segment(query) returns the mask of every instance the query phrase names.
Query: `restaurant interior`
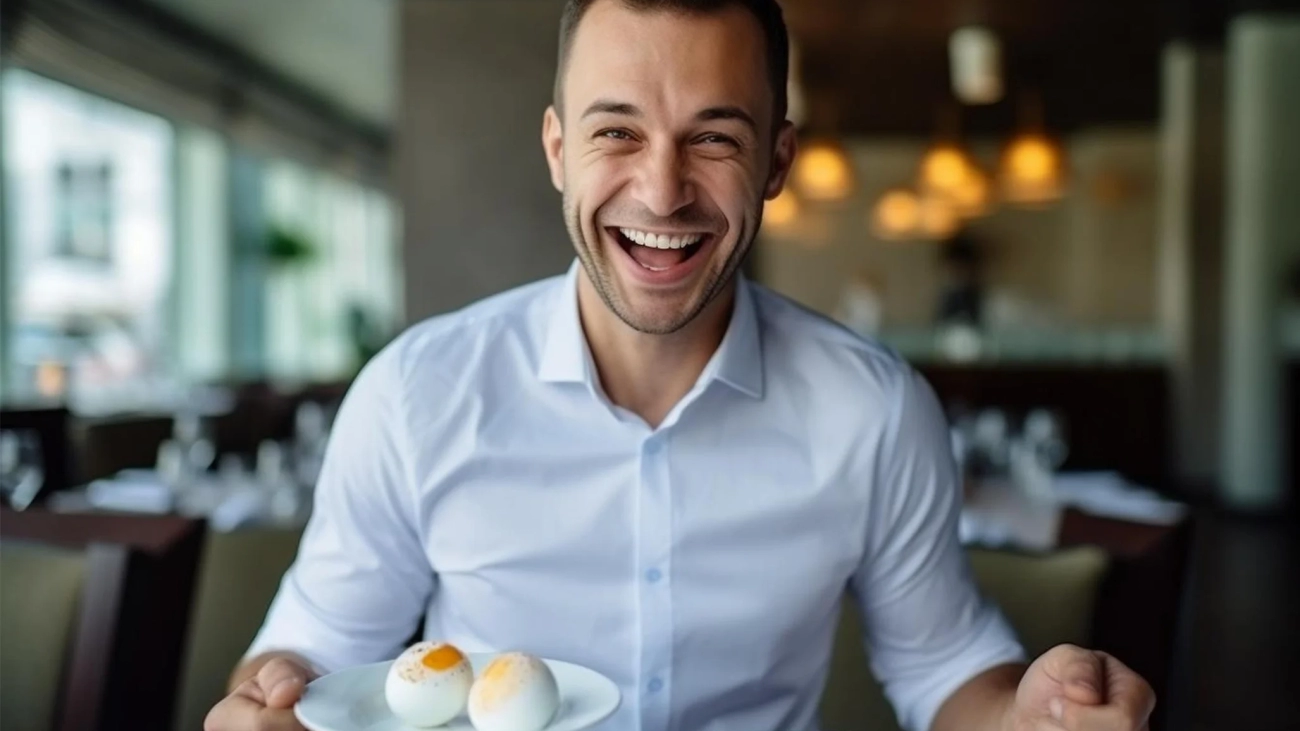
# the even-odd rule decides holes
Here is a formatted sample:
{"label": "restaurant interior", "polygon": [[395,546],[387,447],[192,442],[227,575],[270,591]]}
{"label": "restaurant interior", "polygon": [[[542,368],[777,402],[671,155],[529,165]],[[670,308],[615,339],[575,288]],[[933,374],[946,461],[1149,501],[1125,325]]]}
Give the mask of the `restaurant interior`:
{"label": "restaurant interior", "polygon": [[[0,27],[0,729],[199,729],[257,628],[300,540],[337,405],[361,366],[408,325],[568,268],[574,257],[537,137],[552,90],[560,0],[4,0]],[[930,381],[949,415],[954,456],[967,482],[960,530],[980,586],[1001,605],[1032,654],[1066,641],[1112,652],[1143,674],[1160,696],[1152,730],[1295,730],[1300,713],[1300,174],[1300,3],[1292,0],[781,0],[792,38],[789,118],[798,128],[800,152],[785,191],[769,203],[745,276],[899,352]],[[898,728],[862,658],[859,626],[844,612],[821,716],[825,731]]]}

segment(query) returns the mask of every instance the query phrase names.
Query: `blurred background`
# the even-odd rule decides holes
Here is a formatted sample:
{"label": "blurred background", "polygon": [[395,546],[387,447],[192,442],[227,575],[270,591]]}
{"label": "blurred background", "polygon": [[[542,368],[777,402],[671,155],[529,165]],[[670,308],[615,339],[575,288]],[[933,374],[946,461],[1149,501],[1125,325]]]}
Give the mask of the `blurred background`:
{"label": "blurred background", "polygon": [[[573,256],[537,137],[551,95],[560,0],[5,0],[0,18],[0,530],[0,724],[4,729],[197,728],[253,632],[297,544],[334,409],[358,368],[406,325],[566,268]],[[784,0],[792,41],[791,110],[802,148],[786,192],[768,205],[748,276],[900,351],[928,377],[951,415],[953,451],[968,478],[962,528],[981,582],[1005,607],[1032,650],[1071,640],[1113,651],[1152,679],[1163,699],[1154,729],[1296,729],[1300,611],[1300,3],[1292,0],[1054,0]],[[857,627],[845,624],[822,715],[827,730],[893,726],[855,652]]]}

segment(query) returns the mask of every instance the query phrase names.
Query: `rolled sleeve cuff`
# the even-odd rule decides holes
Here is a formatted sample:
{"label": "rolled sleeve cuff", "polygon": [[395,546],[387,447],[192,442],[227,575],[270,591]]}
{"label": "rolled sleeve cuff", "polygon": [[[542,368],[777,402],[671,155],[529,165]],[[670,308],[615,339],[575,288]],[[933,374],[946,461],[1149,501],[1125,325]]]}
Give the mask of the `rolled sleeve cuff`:
{"label": "rolled sleeve cuff", "polygon": [[307,660],[316,674],[322,675],[365,662],[363,658],[350,657],[337,650],[350,646],[334,636],[308,607],[293,582],[291,569],[267,612],[264,622],[244,655],[244,661],[269,652],[292,652]]}
{"label": "rolled sleeve cuff", "polygon": [[898,711],[900,724],[908,731],[929,731],[942,704],[965,684],[978,675],[997,666],[1026,662],[1026,654],[1012,629],[998,610],[990,607],[982,628],[972,635],[959,654],[943,661],[929,677],[910,679],[890,684],[888,694]]}

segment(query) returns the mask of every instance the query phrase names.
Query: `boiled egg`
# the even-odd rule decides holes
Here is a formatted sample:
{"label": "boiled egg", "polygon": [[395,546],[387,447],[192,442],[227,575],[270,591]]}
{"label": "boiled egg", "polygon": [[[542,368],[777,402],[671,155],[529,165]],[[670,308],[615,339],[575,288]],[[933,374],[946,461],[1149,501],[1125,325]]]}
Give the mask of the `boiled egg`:
{"label": "boiled egg", "polygon": [[473,669],[463,653],[451,644],[426,641],[417,643],[403,652],[391,665],[385,682],[385,698],[392,713],[407,725],[422,728],[435,727],[446,723],[464,711],[473,681]]}
{"label": "boiled egg", "polygon": [[551,722],[559,706],[559,691],[554,675],[542,660],[526,653],[513,652],[500,655],[485,667],[471,689],[468,702],[469,717],[476,731],[541,731]]}

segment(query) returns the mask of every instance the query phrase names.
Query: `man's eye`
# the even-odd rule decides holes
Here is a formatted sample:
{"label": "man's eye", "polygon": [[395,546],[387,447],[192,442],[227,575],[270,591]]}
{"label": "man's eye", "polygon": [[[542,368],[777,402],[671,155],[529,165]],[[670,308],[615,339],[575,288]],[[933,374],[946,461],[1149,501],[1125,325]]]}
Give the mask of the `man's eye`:
{"label": "man's eye", "polygon": [[714,133],[706,134],[699,138],[700,143],[713,145],[715,144],[719,144],[735,146],[736,142],[732,138],[725,135]]}
{"label": "man's eye", "polygon": [[619,129],[602,130],[597,136],[620,141],[631,140],[632,136],[625,130]]}

